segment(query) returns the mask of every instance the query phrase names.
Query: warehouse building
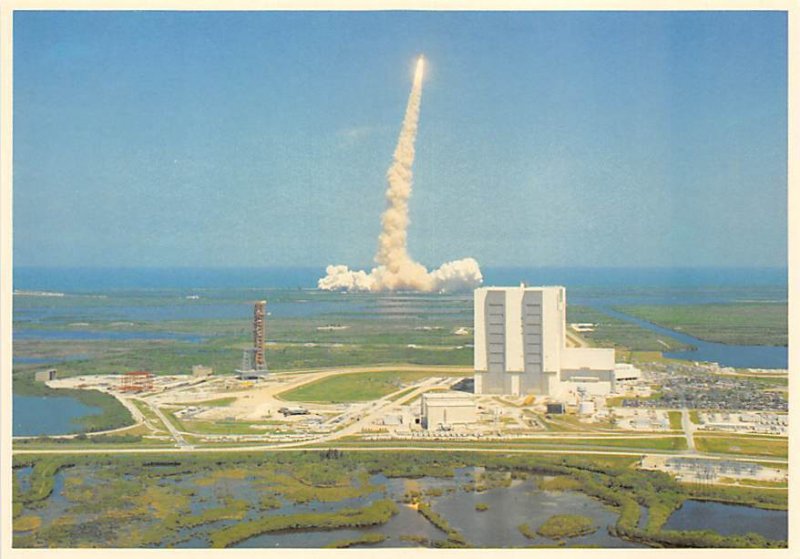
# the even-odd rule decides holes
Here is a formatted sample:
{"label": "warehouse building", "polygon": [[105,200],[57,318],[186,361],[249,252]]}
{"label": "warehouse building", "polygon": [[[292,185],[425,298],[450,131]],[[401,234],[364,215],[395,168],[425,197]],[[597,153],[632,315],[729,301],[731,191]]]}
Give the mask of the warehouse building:
{"label": "warehouse building", "polygon": [[477,412],[474,397],[468,393],[452,391],[444,392],[429,392],[422,395],[421,402],[421,421],[423,428],[431,430],[454,425],[475,423],[477,419]]}
{"label": "warehouse building", "polygon": [[211,376],[213,373],[213,368],[207,366],[201,365],[194,365],[192,368],[192,376],[197,377],[202,377]]}
{"label": "warehouse building", "polygon": [[617,363],[615,367],[615,380],[617,383],[622,382],[626,382],[637,381],[641,379],[641,370],[629,363]]}
{"label": "warehouse building", "polygon": [[616,382],[614,349],[577,347],[566,347],[566,299],[565,288],[561,286],[543,287],[521,287],[489,287],[476,289],[474,295],[475,353],[474,351],[475,394],[537,395],[560,396],[584,387],[589,394],[606,394],[614,390]]}

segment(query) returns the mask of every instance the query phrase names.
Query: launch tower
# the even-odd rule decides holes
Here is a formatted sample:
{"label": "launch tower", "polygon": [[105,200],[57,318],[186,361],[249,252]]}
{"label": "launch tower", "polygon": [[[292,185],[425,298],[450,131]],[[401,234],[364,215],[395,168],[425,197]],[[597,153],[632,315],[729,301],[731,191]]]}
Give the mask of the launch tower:
{"label": "launch tower", "polygon": [[253,347],[244,351],[243,355],[241,368],[236,371],[240,378],[245,379],[262,378],[268,374],[265,356],[266,330],[266,301],[262,300],[254,303],[253,320]]}

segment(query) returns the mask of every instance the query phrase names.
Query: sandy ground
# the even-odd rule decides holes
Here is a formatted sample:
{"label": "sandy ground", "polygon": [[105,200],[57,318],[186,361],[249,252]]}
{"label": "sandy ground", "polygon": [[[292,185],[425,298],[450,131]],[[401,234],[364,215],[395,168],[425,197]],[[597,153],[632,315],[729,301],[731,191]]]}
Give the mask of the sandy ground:
{"label": "sandy ground", "polygon": [[[288,423],[307,420],[307,416],[289,416],[285,418],[277,411],[283,407],[297,407],[298,403],[281,401],[276,394],[327,377],[330,373],[309,374],[283,375],[256,382],[227,379],[219,379],[191,389],[178,392],[170,392],[150,397],[151,401],[160,405],[167,404],[181,404],[188,406],[205,401],[224,398],[236,398],[231,404],[224,406],[215,406],[209,407],[193,415],[192,419],[210,421],[233,418],[239,421],[257,421],[269,419],[279,419]],[[347,405],[302,405],[313,413],[324,415],[341,413]]]}
{"label": "sandy ground", "polygon": [[720,463],[725,461],[724,459],[716,460],[706,460],[698,459],[698,467],[694,470],[690,468],[676,468],[667,464],[671,457],[660,455],[647,455],[642,460],[641,469],[659,470],[678,475],[683,481],[696,482],[704,481],[703,474],[706,470],[711,471],[714,480],[721,478],[743,479],[773,482],[785,482],[788,478],[788,470],[768,467],[758,467],[755,474],[748,470],[740,472],[728,470],[719,470]]}

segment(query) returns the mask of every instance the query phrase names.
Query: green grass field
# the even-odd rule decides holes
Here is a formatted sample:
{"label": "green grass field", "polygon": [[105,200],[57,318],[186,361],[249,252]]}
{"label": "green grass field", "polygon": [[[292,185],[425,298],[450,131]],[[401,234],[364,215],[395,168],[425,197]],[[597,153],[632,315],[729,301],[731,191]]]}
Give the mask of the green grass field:
{"label": "green grass field", "polygon": [[227,398],[222,398],[210,400],[194,402],[191,404],[194,406],[217,407],[225,407],[231,404],[236,401],[237,397],[225,397]]}
{"label": "green grass field", "polygon": [[578,305],[568,305],[567,310],[567,323],[592,323],[597,325],[593,332],[581,333],[581,337],[597,347],[614,347],[620,350],[653,351],[659,352],[668,349],[678,350],[690,347],[674,339],[658,334],[634,324],[608,315],[596,309]]}
{"label": "green grass field", "polygon": [[730,304],[625,306],[618,309],[622,312],[671,329],[683,332],[704,340],[729,344],[786,346],[788,339],[788,312],[786,303],[736,303]]}
{"label": "green grass field", "polygon": [[271,430],[279,422],[269,421],[249,421],[245,422],[241,421],[220,420],[214,421],[201,421],[182,418],[178,418],[175,414],[175,410],[163,408],[162,411],[169,419],[178,430],[202,435],[204,434],[227,435],[245,435],[262,434]]}
{"label": "green grass field", "polygon": [[[134,370],[148,370],[158,375],[175,374],[190,374],[192,365],[201,364],[212,367],[217,374],[232,374],[241,363],[242,349],[247,346],[247,335],[238,337],[211,338],[197,344],[175,340],[127,340],[110,343],[54,340],[49,345],[72,349],[76,353],[92,355],[86,359],[61,362],[54,356],[52,364],[58,369],[60,377],[121,373]],[[341,344],[337,342],[321,345],[301,339],[296,342],[278,342],[267,347],[266,356],[269,369],[274,372],[331,367],[400,364],[470,366],[473,361],[472,349],[462,345],[471,342],[471,336],[458,339],[459,345],[439,345],[430,340],[423,345],[412,342],[419,336],[411,324],[406,324],[408,336],[395,333],[391,343],[374,344],[366,340],[362,343]],[[15,392],[33,395],[33,374],[43,366],[22,364],[13,366]],[[19,356],[42,357],[44,351],[38,342],[25,344],[25,349],[15,354]],[[377,328],[379,323],[371,321],[373,328]],[[321,323],[309,321],[310,325]]]}
{"label": "green grass field", "polygon": [[704,452],[728,454],[737,454],[755,456],[764,456],[782,458],[788,457],[788,440],[785,438],[747,437],[725,436],[694,436],[694,441],[698,451]]}
{"label": "green grass field", "polygon": [[415,390],[414,386],[400,392],[396,394],[390,398],[391,401],[395,401],[405,397],[406,396]]}
{"label": "green grass field", "polygon": [[682,416],[681,412],[675,411],[669,411],[668,413],[669,417],[670,429],[677,430],[682,430]]}
{"label": "green grass field", "polygon": [[358,402],[378,399],[401,389],[408,383],[431,377],[450,376],[457,378],[463,377],[465,373],[423,372],[388,372],[357,373],[334,376],[307,384],[280,394],[280,398],[289,401],[325,403]]}
{"label": "green grass field", "polygon": [[355,447],[384,446],[418,448],[463,448],[467,445],[471,448],[495,449],[499,448],[518,449],[545,449],[565,452],[571,449],[594,450],[631,450],[635,451],[654,450],[666,451],[673,450],[687,450],[685,437],[631,438],[599,438],[595,439],[567,438],[557,438],[519,439],[493,442],[485,441],[411,441],[392,441],[388,443],[384,441],[379,443],[362,442],[357,439],[343,437],[337,443],[336,447]]}
{"label": "green grass field", "polygon": [[240,435],[263,434],[271,431],[280,422],[258,421],[247,421],[249,422],[220,420],[216,421],[196,421],[183,419],[181,426],[188,432],[199,434]]}
{"label": "green grass field", "polygon": [[131,401],[133,404],[142,414],[154,429],[166,432],[167,430],[160,418],[153,411],[148,404],[140,400],[133,399]]}
{"label": "green grass field", "polygon": [[568,538],[592,533],[598,529],[592,518],[580,515],[569,514],[553,515],[545,521],[536,531],[541,536],[553,539]]}

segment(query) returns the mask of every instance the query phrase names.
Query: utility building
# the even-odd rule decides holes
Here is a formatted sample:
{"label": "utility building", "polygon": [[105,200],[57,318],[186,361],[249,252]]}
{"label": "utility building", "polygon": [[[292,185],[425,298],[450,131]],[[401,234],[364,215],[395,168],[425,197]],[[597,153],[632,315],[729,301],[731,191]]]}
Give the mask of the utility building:
{"label": "utility building", "polygon": [[580,385],[590,384],[598,387],[590,392],[608,392],[614,389],[615,375],[614,349],[600,348],[571,348],[566,346],[566,299],[565,288],[561,286],[543,287],[489,287],[476,289],[474,293],[474,346],[475,394],[538,395],[556,396]]}
{"label": "utility building", "polygon": [[37,371],[35,374],[35,380],[38,382],[46,382],[54,380],[57,378],[57,369],[49,369],[44,371]]}
{"label": "utility building", "polygon": [[192,368],[192,375],[195,377],[204,377],[209,376],[213,374],[213,368],[202,365],[194,365]]}
{"label": "utility building", "polygon": [[427,429],[434,429],[444,426],[475,423],[477,419],[476,405],[473,396],[467,393],[455,391],[447,391],[445,392],[429,392],[422,395],[421,402],[421,412],[422,426]]}

